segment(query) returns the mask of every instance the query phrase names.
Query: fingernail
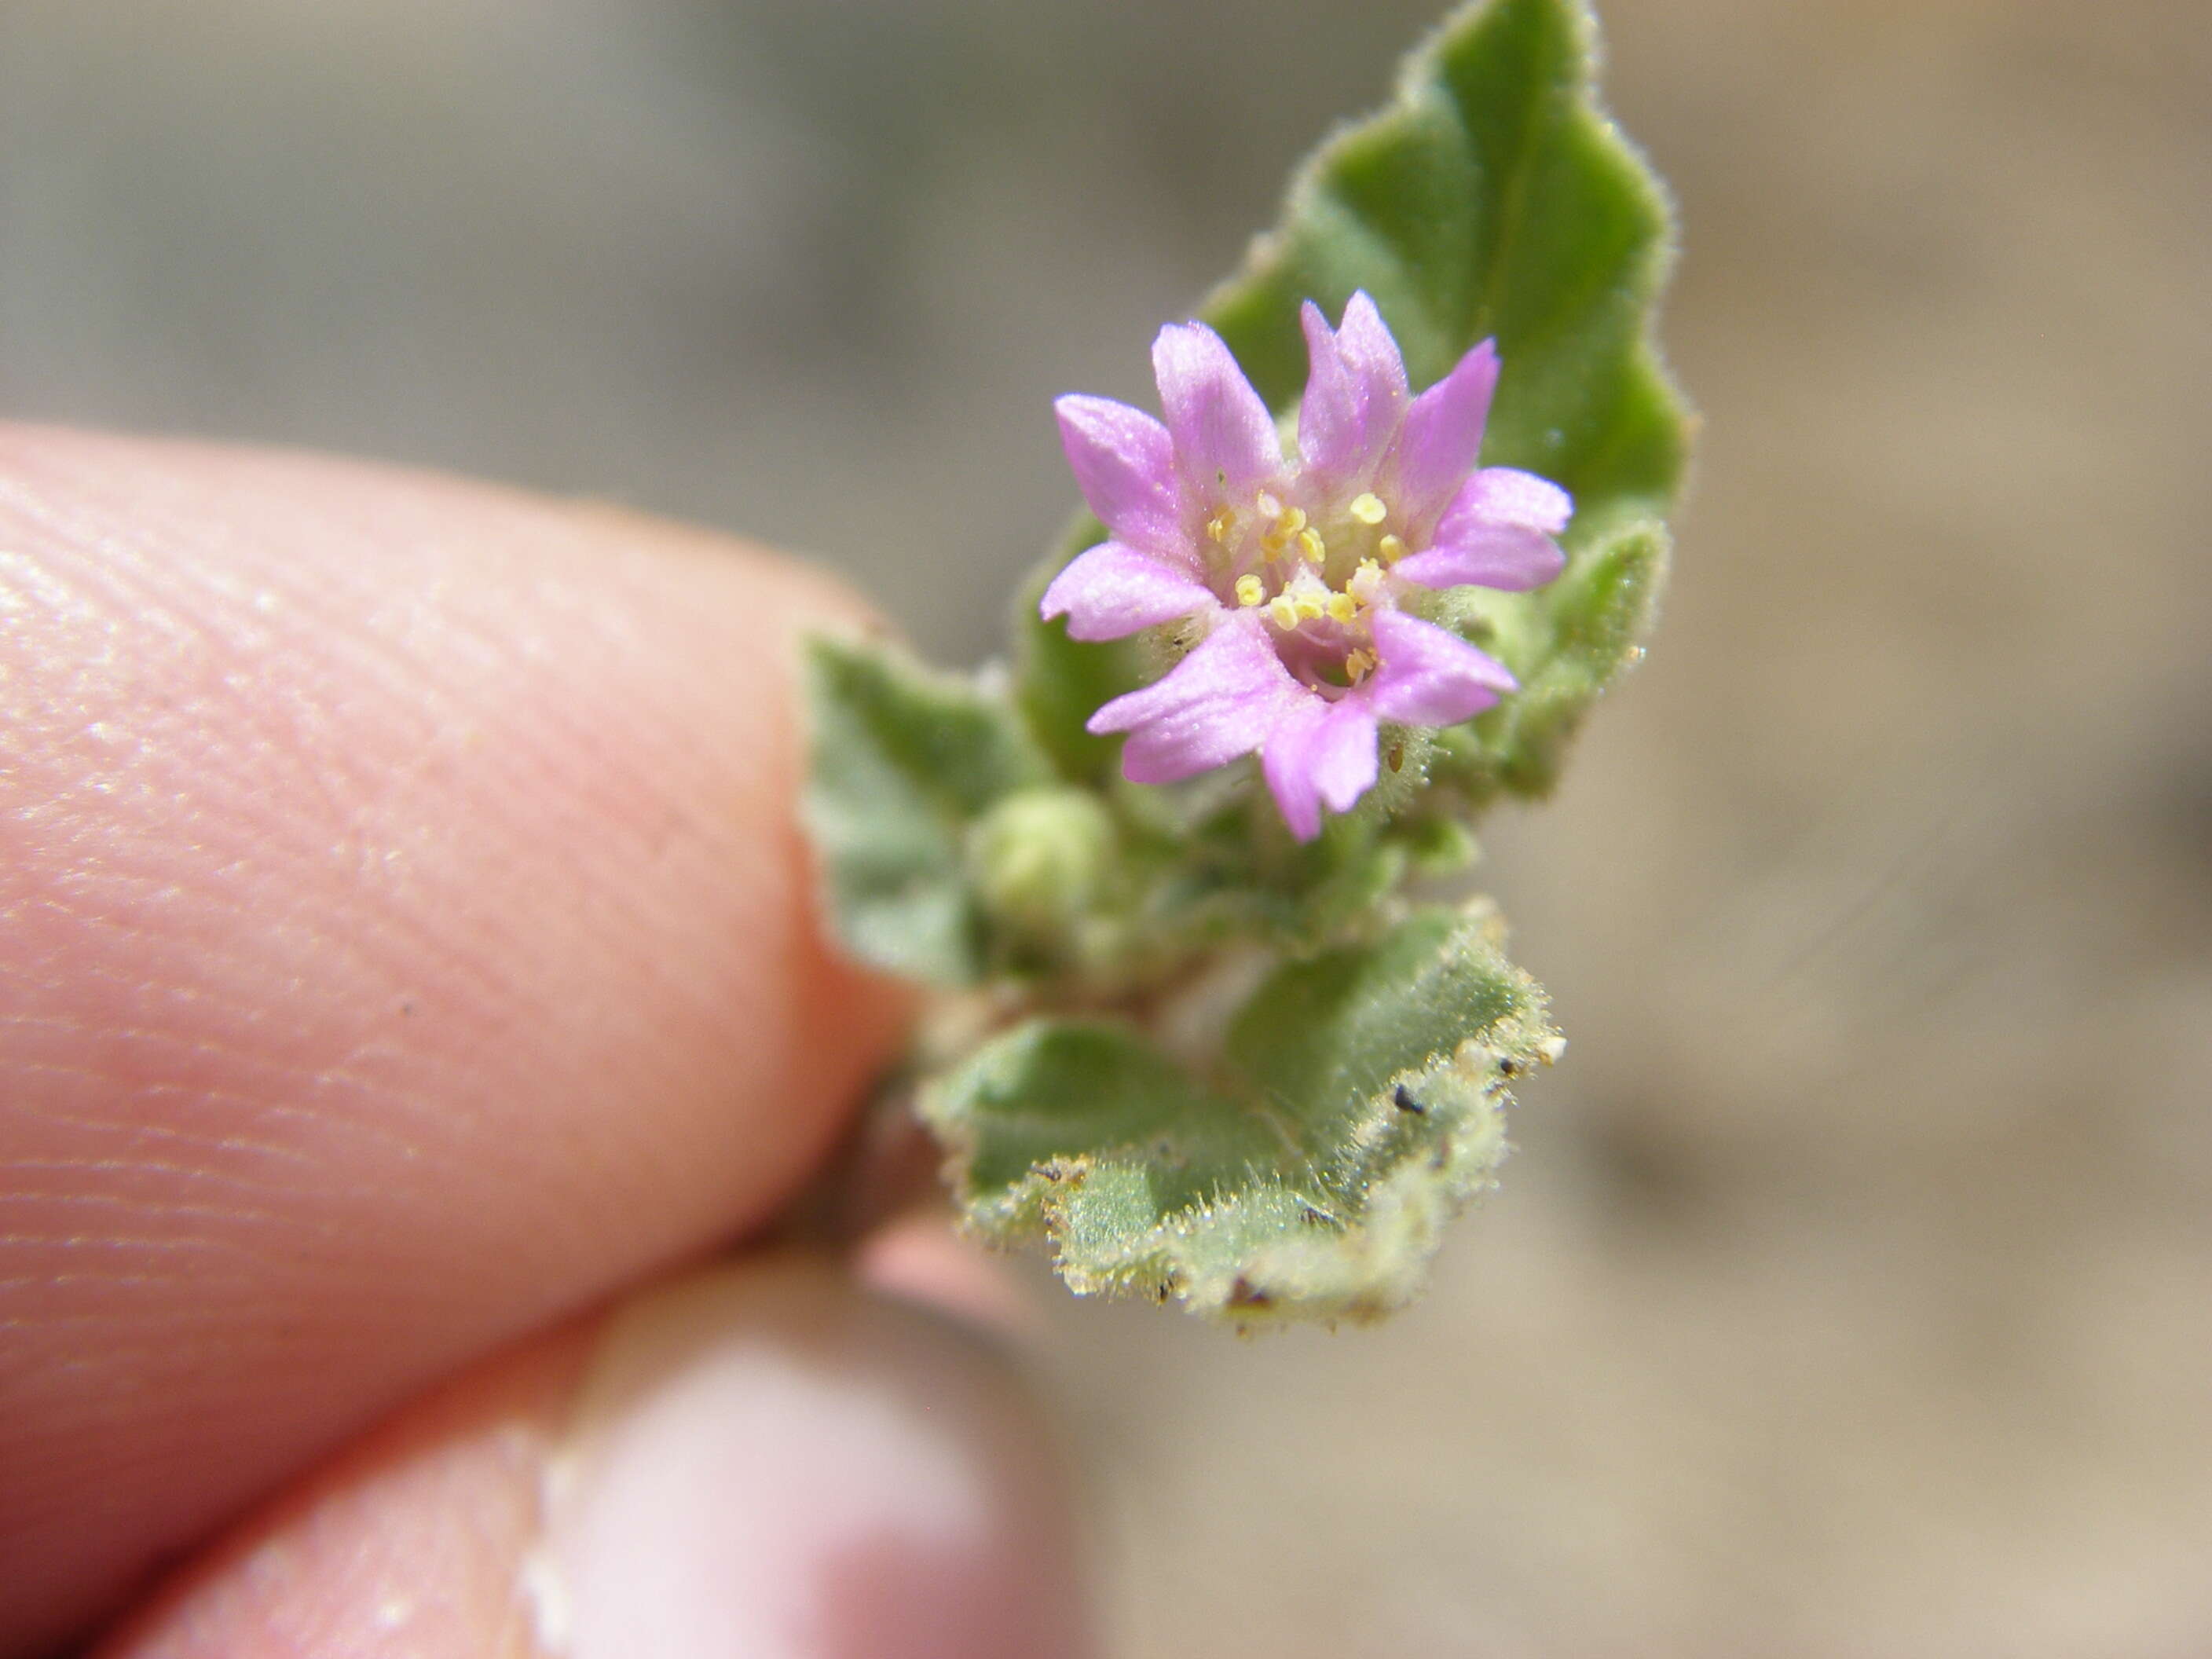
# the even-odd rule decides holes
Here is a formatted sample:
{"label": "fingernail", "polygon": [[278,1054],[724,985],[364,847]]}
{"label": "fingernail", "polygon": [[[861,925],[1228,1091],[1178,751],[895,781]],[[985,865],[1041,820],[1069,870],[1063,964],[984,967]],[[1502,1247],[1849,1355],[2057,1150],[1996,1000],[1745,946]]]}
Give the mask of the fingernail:
{"label": "fingernail", "polygon": [[824,1267],[790,1259],[720,1270],[646,1297],[611,1320],[580,1389],[572,1428],[548,1468],[542,1536],[526,1583],[541,1648],[564,1659],[845,1659],[947,1656],[1071,1659],[1088,1652],[1067,1489],[1048,1430],[1002,1362],[946,1325],[861,1294]]}

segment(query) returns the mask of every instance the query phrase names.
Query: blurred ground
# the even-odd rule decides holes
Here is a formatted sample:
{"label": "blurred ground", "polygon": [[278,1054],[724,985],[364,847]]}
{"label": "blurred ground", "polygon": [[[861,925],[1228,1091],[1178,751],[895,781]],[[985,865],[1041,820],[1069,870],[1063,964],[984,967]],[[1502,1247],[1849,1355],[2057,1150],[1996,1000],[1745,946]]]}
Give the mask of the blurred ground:
{"label": "blurred ground", "polygon": [[[1666,337],[1708,424],[1670,608],[1650,663],[1602,713],[1559,801],[1492,827],[1491,875],[1575,1042],[1566,1065],[1527,1091],[1504,1191],[1454,1237],[1430,1300],[1382,1331],[1241,1344],[1146,1310],[1054,1304],[1056,1377],[1097,1477],[1117,1653],[2185,1656],[2212,1639],[2212,558],[2207,384],[2212,384],[2212,14],[2188,0],[1613,0],[1611,98],[1679,191],[1688,237]],[[1070,387],[1146,398],[1143,345],[1235,258],[1292,161],[1331,119],[1372,104],[1428,9],[1408,0],[1299,3],[398,0],[373,9],[126,1],[0,7],[0,404],[14,414],[338,447],[623,498],[807,548],[860,574],[939,656],[973,657],[996,633],[973,599],[1026,564],[1070,499],[1044,407]]]}

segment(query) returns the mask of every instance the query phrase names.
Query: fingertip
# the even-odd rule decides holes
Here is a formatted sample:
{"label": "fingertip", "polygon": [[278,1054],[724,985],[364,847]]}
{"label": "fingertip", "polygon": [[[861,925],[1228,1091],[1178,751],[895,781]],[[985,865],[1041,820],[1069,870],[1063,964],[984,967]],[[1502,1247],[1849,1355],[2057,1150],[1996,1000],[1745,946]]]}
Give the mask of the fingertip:
{"label": "fingertip", "polygon": [[948,1654],[1053,1659],[1091,1651],[1073,1503],[1054,1438],[1035,1404],[999,1353],[947,1325],[865,1294],[817,1262],[787,1255],[714,1270],[641,1297],[591,1328],[532,1346],[416,1409],[220,1547],[101,1650],[101,1659],[250,1659],[306,1651],[459,1659],[490,1653],[569,1659],[755,1655],[765,1659]]}
{"label": "fingertip", "polygon": [[855,1291],[821,1263],[790,1256],[706,1276],[640,1302],[612,1323],[592,1365],[551,1481],[532,1598],[546,1646],[576,1659],[621,1659],[640,1650],[678,1659],[730,1654],[1051,1658],[1079,1651],[1084,1631],[1067,1494],[1048,1430],[1000,1351],[943,1322]]}

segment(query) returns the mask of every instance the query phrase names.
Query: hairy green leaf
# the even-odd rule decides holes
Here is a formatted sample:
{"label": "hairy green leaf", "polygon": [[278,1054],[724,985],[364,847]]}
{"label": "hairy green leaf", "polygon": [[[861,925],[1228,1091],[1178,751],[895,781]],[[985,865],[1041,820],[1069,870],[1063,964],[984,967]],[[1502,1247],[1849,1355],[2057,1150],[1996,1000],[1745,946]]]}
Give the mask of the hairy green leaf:
{"label": "hairy green leaf", "polygon": [[1420,912],[1366,945],[1344,946],[1275,969],[1245,1000],[1218,1053],[1178,1062],[1123,1023],[1041,1018],[1006,1032],[924,1091],[923,1111],[955,1153],[969,1222],[1000,1243],[1044,1237],[1072,1288],[1177,1299],[1197,1312],[1240,1323],[1380,1316],[1417,1291],[1444,1220],[1489,1182],[1503,1152],[1507,1080],[1556,1054],[1540,990],[1505,961],[1492,914]]}

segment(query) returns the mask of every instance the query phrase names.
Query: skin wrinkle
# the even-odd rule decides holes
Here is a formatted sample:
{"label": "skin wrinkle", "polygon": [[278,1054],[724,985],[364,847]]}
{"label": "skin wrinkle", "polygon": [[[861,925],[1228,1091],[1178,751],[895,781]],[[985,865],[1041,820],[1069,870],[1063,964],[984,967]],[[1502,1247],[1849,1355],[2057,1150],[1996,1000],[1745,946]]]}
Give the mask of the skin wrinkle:
{"label": "skin wrinkle", "polygon": [[[326,1089],[331,1083],[343,1079],[347,1069],[346,1062],[342,1061],[337,1065],[324,1067],[317,1075],[309,1080],[310,1085],[319,1089]],[[418,957],[428,954],[424,947],[431,945],[441,948],[445,942],[419,939],[407,941],[404,949]]]}
{"label": "skin wrinkle", "polygon": [[[327,1108],[272,1103],[258,1093],[216,1089],[139,1089],[128,1091],[139,1111],[159,1110],[166,1101],[179,1109],[251,1110],[258,1119],[284,1121],[305,1126],[344,1130],[359,1144],[373,1150],[380,1144],[404,1151],[411,1145],[403,1136],[375,1130],[373,1119],[364,1124],[332,1123]],[[262,1141],[229,1128],[216,1137],[168,1129],[158,1137],[198,1146],[210,1154],[255,1165],[288,1164],[295,1173],[318,1171],[323,1164],[314,1153],[276,1141]],[[142,1157],[95,1157],[75,1160],[54,1160],[52,1167],[87,1170],[122,1170],[143,1176],[181,1176],[195,1180],[224,1178],[249,1191],[270,1186],[266,1173],[243,1171],[226,1177],[205,1163],[174,1166]],[[156,1136],[150,1126],[133,1121],[93,1122],[57,1112],[43,1115],[48,1128],[72,1128],[99,1136],[119,1135],[136,1144]],[[26,1078],[55,1068],[11,1066],[9,1070]],[[253,1212],[243,1205],[225,1206],[225,1214],[250,1218]],[[69,1075],[96,1083],[108,1080],[100,1074],[78,1071]],[[164,1207],[168,1214],[190,1213],[189,1207],[170,1203]],[[11,1159],[16,1170],[37,1167],[33,1160]],[[281,1085],[282,1074],[270,1075],[270,1086]]]}
{"label": "skin wrinkle", "polygon": [[[274,841],[282,841],[293,827],[286,823],[276,823],[276,825],[270,825],[270,837]],[[310,914],[305,920],[305,928],[308,931],[327,931],[327,924],[319,927],[319,918]],[[298,861],[304,865],[312,865],[321,862],[322,854],[318,850]],[[466,953],[453,953],[453,959],[466,963],[469,957]],[[366,942],[359,939],[356,935],[356,942]]]}
{"label": "skin wrinkle", "polygon": [[[354,823],[358,823],[358,813],[354,818]],[[372,860],[365,860],[365,863],[372,863]],[[368,852],[368,849],[362,849],[362,852]]]}
{"label": "skin wrinkle", "polygon": [[[591,786],[605,797],[635,797],[643,787],[649,775],[635,754],[635,745],[609,744],[589,721],[571,717],[556,707],[545,711],[542,735],[526,733],[510,756],[525,771],[536,770],[566,789]],[[486,661],[500,662],[513,657],[514,646],[493,629],[481,628],[465,616],[447,615],[440,618],[441,643],[448,655],[455,644],[465,644]],[[470,723],[471,703],[466,687],[434,680],[424,689],[435,695],[425,700],[433,730],[454,730]],[[696,814],[687,814],[687,824],[702,841],[712,841],[715,827]],[[577,613],[592,615],[610,635],[617,630],[605,626],[605,611],[579,602]],[[678,741],[668,745],[672,753],[696,759],[695,746]],[[688,721],[672,720],[665,732],[679,738],[688,730]],[[495,747],[489,759],[495,767],[508,759]]]}
{"label": "skin wrinkle", "polygon": [[[173,1127],[141,1122],[118,1123],[74,1116],[60,1109],[42,1113],[48,1127],[76,1131],[88,1135],[123,1134],[135,1146],[166,1142],[218,1151],[250,1152],[260,1158],[295,1163],[303,1168],[313,1167],[307,1153],[277,1141],[257,1141],[233,1132],[218,1138],[198,1136]],[[15,1058],[13,1037],[5,1022],[0,1022],[0,1050],[10,1051],[9,1071],[18,1079],[73,1079],[100,1083],[106,1075],[84,1067]],[[194,1165],[170,1165],[142,1156],[124,1159],[58,1160],[52,1167],[95,1168],[112,1162],[161,1174],[219,1178],[218,1172]],[[258,1096],[219,1091],[146,1089],[138,1093],[142,1103],[171,1093],[181,1100],[228,1102],[241,1106],[262,1104]],[[46,1021],[40,1024],[64,1037],[74,1035],[73,1030]],[[34,1160],[13,1160],[15,1169],[46,1167]],[[270,1116],[307,1115],[296,1109],[270,1112]]]}
{"label": "skin wrinkle", "polygon": [[[49,1125],[198,1140],[212,1152],[285,1157],[301,1163],[311,1162],[306,1153],[284,1150],[278,1144],[258,1142],[231,1130],[216,1139],[187,1137],[165,1126],[137,1123],[110,1126],[50,1113]],[[325,1106],[300,1106],[246,1092],[204,1088],[173,1091],[182,1103],[205,1107],[251,1107],[258,1117],[319,1121],[328,1115]],[[207,1039],[188,1046],[195,1064],[216,1067],[249,1062],[252,1050],[245,1044]],[[336,1084],[352,1083],[367,1091],[368,1082],[348,1079],[349,1067],[372,1050],[365,1047],[336,1064],[320,1067],[303,1083],[326,1101]],[[354,1131],[372,1143],[382,1141],[401,1148],[412,1144],[406,1135],[385,1130],[372,1115],[354,1125]],[[114,1074],[82,1072],[86,1080],[101,1083],[126,1080]],[[125,1034],[156,1039],[162,1035],[148,1029]],[[281,1075],[271,1074],[270,1083],[286,1081]],[[155,1091],[140,1094],[142,1102]]]}
{"label": "skin wrinkle", "polygon": [[[538,745],[535,752],[526,744],[517,752],[517,762],[524,766],[544,766],[562,783],[573,781],[555,762],[562,754],[582,751],[586,745],[575,740],[575,732],[555,728],[553,741]],[[441,707],[441,702],[457,702],[451,689],[433,678],[423,684],[408,687],[410,698],[421,702],[426,728],[432,731],[452,728],[451,709]],[[228,646],[236,645],[236,640],[225,638],[225,629],[197,615],[188,600],[200,596],[172,584],[157,596],[172,613],[192,620],[201,637]],[[330,817],[347,836],[360,837],[358,857],[364,866],[373,866],[377,859],[360,831],[366,811],[348,812],[336,806],[336,790],[326,777],[315,777],[316,787],[330,807]],[[634,787],[635,780],[620,777],[617,766],[621,757],[601,748],[596,754],[586,754],[585,760],[599,763],[581,771],[617,772],[610,787]],[[343,781],[342,787],[359,792],[362,780],[349,777]],[[425,940],[406,940],[405,949],[418,951]],[[384,653],[389,660],[378,667],[388,668],[398,660],[394,653]],[[258,715],[250,705],[245,711],[258,723]],[[444,625],[450,630],[466,625],[450,623]],[[349,645],[355,642],[340,634],[340,642]],[[507,752],[495,747],[495,756]],[[420,764],[431,764],[427,757]]]}
{"label": "skin wrinkle", "polygon": [[[101,1097],[108,1097],[125,1085],[141,1103],[167,1097],[179,1103],[252,1110],[258,1117],[274,1121],[319,1121],[316,1109],[267,1098],[263,1093],[213,1085],[141,1085],[126,1069],[52,1064],[15,1058],[11,1051],[9,1069],[21,1075],[74,1079],[100,1086]],[[309,1155],[278,1142],[258,1142],[232,1129],[217,1137],[198,1136],[175,1126],[136,1121],[118,1123],[52,1110],[41,1114],[48,1127],[80,1129],[88,1133],[126,1133],[137,1143],[167,1139],[226,1152],[245,1152],[307,1163]],[[241,1042],[210,1041],[185,1045],[169,1043],[218,1075],[224,1069],[261,1071],[252,1048]],[[167,1035],[151,1027],[117,1031],[82,1022],[36,1021],[36,1025],[63,1042],[94,1035],[111,1043],[119,1038],[150,1044],[167,1042]],[[269,1070],[269,1082],[289,1081],[289,1073]],[[7,1027],[0,1024],[0,1042],[8,1037]],[[150,1167],[144,1159],[133,1159],[139,1167]]]}
{"label": "skin wrinkle", "polygon": [[[803,615],[836,616],[842,602],[798,575],[693,532],[595,512],[588,520],[503,492],[317,460],[0,430],[0,600],[33,624],[0,639],[10,748],[0,784],[0,1158],[22,1153],[0,1194],[0,1623],[112,1595],[145,1560],[441,1369],[763,1214],[835,1127],[835,1111],[890,1034],[892,1003],[856,987],[817,942],[788,799],[795,770],[786,641]],[[83,1438],[136,1401],[155,1413],[115,1466],[185,1471],[109,1543],[89,1543],[74,1504],[126,1514]],[[60,1468],[92,1471],[77,1495],[43,1484]],[[58,1577],[58,1551],[88,1562]]]}
{"label": "skin wrinkle", "polygon": [[[190,1304],[157,1314],[146,1314],[136,1302],[128,1307],[130,1337],[103,1341],[99,1358],[104,1363],[137,1353],[159,1358],[163,1346],[182,1333],[228,1331],[233,1311],[222,1305],[201,1306],[214,1300],[206,1292],[233,1284],[251,1289],[257,1297],[285,1294],[318,1284],[331,1263],[302,1261],[297,1279],[305,1284],[270,1283],[265,1277],[216,1282],[198,1275],[179,1279],[153,1279],[144,1281],[159,1289],[191,1291]],[[364,1312],[382,1310],[411,1317],[424,1307],[427,1298],[417,1286],[398,1286],[382,1293],[369,1291],[351,1297],[342,1309],[309,1309],[285,1317],[287,1332],[346,1333],[360,1323]],[[0,1318],[0,1329],[44,1333],[78,1327],[113,1334],[118,1309],[77,1297],[82,1305],[61,1315]],[[0,1286],[49,1291],[88,1282],[70,1276],[40,1275],[0,1280]],[[112,1288],[125,1282],[106,1275],[90,1282],[97,1288]],[[456,1297],[453,1306],[468,1305]],[[428,1300],[435,1304],[435,1285]]]}
{"label": "skin wrinkle", "polygon": [[[331,817],[339,823],[344,823],[348,816],[341,811],[335,811]],[[429,719],[435,722],[435,710],[429,710]],[[322,787],[327,797],[327,782]],[[276,825],[276,827],[285,827],[285,825]]]}
{"label": "skin wrinkle", "polygon": [[[182,1235],[120,1232],[110,1225],[95,1236],[78,1231],[59,1233],[14,1231],[0,1235],[0,1244],[46,1252],[66,1251],[73,1262],[106,1250],[226,1256],[255,1271],[240,1280],[266,1275],[270,1264],[252,1224],[240,1230],[240,1222],[297,1231],[299,1220],[273,1207],[254,1212],[160,1205],[111,1195],[38,1193],[0,1194],[11,1203],[27,1196],[46,1206],[99,1206],[167,1228],[180,1219],[218,1220],[231,1224],[230,1232]],[[11,1284],[58,1286],[81,1284],[114,1287],[135,1282],[184,1284],[204,1291],[214,1282],[204,1269],[184,1277],[124,1275],[110,1271],[76,1273],[57,1267],[32,1275],[6,1280]],[[295,1267],[313,1267],[319,1254],[295,1237],[291,1256]],[[359,1298],[353,1310],[356,1312],[368,1298]]]}
{"label": "skin wrinkle", "polygon": [[[70,1261],[82,1261],[87,1253],[131,1252],[234,1257],[258,1269],[265,1260],[253,1243],[270,1226],[293,1228],[297,1221],[279,1208],[185,1205],[169,1201],[150,1204],[137,1195],[19,1190],[0,1193],[0,1200],[11,1205],[31,1202],[50,1210],[106,1212],[161,1223],[162,1232],[130,1232],[100,1218],[101,1231],[92,1235],[79,1226],[65,1231],[11,1231],[0,1236],[0,1243],[27,1249],[70,1252]],[[75,1274],[58,1267],[37,1276],[37,1282],[60,1284],[76,1279],[115,1284],[125,1282],[122,1275],[109,1272]],[[222,1231],[177,1233],[176,1227],[198,1222],[222,1224]],[[204,1264],[186,1282],[204,1285],[208,1281]],[[295,1247],[296,1258],[313,1254]]]}
{"label": "skin wrinkle", "polygon": [[[20,1245],[64,1244],[78,1250],[140,1249],[162,1250],[216,1250],[234,1244],[219,1235],[137,1236],[107,1228],[95,1237],[75,1231],[61,1234],[14,1231],[0,1237],[5,1243]],[[140,1200],[118,1194],[15,1191],[0,1194],[11,1200],[31,1197],[51,1207],[111,1209],[135,1215],[146,1212],[147,1207]],[[165,1224],[197,1219],[219,1219],[228,1222],[264,1222],[276,1218],[277,1212],[165,1203],[157,1211]],[[84,1173],[106,1173],[98,1169],[85,1169]]]}

